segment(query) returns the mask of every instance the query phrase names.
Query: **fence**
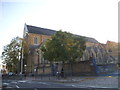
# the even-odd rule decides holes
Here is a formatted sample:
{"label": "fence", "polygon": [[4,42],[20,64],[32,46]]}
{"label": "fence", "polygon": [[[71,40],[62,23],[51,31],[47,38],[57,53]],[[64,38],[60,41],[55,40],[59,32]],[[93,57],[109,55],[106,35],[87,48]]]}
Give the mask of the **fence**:
{"label": "fence", "polygon": [[108,64],[104,65],[99,65],[97,66],[98,70],[97,74],[98,72],[98,75],[107,75],[112,74],[112,73],[117,71],[117,69],[116,64]]}
{"label": "fence", "polygon": [[96,75],[109,75],[117,71],[117,65],[115,64],[99,64],[101,65],[97,64],[96,63],[95,59],[93,59],[92,62],[95,69]]}

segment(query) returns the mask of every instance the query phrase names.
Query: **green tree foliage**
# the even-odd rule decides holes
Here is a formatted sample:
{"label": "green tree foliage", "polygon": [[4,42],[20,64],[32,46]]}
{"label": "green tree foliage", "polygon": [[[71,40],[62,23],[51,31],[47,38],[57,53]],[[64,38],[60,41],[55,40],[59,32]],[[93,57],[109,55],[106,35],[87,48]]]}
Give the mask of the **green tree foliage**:
{"label": "green tree foliage", "polygon": [[83,38],[83,37],[73,35],[73,34],[65,32],[59,31],[57,31],[56,34],[53,35],[51,39],[52,40],[47,40],[43,46],[42,45],[41,49],[43,52],[43,56],[45,59],[50,61],[50,62],[54,61],[52,62],[57,61],[62,61],[64,64],[64,62],[68,62],[72,63],[76,61],[77,58],[81,58],[83,54],[83,52],[85,49],[86,48],[84,39]]}
{"label": "green tree foliage", "polygon": [[5,46],[4,45],[4,49],[2,53],[2,57],[1,55],[4,64],[6,64],[8,71],[17,72],[17,73],[20,72],[20,61],[22,53],[22,48],[23,40],[21,38],[17,37],[16,37],[11,40],[10,44],[9,44]]}

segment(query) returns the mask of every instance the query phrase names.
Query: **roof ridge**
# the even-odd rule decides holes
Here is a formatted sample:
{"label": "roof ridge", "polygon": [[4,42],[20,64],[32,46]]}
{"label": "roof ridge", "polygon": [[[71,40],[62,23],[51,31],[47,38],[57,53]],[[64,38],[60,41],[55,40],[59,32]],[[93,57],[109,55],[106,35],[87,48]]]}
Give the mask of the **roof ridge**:
{"label": "roof ridge", "polygon": [[28,26],[36,28],[47,29],[51,31],[56,31],[56,30],[45,28],[36,26],[30,25],[25,24],[27,25],[25,26]]}

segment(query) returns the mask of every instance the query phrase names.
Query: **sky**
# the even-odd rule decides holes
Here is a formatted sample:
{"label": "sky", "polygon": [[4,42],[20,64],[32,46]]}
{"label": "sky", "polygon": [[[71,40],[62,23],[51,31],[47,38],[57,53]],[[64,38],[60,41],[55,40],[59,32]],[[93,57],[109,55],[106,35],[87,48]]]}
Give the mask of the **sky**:
{"label": "sky", "polygon": [[[44,28],[52,29],[57,31],[60,30],[69,32],[80,35],[94,38],[100,42],[101,43],[105,43],[108,41],[106,40],[118,42],[118,1],[120,0],[0,0],[0,57],[4,46],[10,43],[11,39],[17,36],[22,37],[23,37],[23,34],[24,24],[36,26]],[[0,61],[1,63],[1,58]]]}

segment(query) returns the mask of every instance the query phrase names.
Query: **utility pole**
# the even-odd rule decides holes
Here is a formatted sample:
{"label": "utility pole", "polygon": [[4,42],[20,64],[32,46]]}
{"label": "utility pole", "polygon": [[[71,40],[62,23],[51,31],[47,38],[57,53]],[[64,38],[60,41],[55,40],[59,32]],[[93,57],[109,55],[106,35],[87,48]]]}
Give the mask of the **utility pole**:
{"label": "utility pole", "polygon": [[21,64],[21,70],[20,74],[24,73],[23,72],[23,47],[22,49],[22,53]]}

